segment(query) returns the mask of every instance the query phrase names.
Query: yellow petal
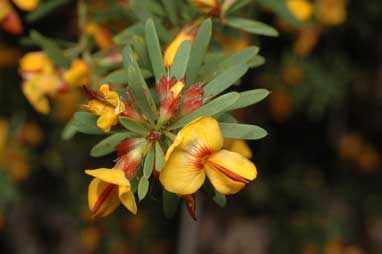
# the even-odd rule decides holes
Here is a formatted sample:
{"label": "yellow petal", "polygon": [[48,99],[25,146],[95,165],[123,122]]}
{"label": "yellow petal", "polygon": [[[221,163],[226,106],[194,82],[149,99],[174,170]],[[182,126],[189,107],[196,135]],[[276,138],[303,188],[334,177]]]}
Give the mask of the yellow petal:
{"label": "yellow petal", "polygon": [[20,60],[20,71],[21,73],[26,72],[40,72],[44,74],[52,74],[54,71],[54,66],[47,55],[45,53],[41,52],[32,52],[25,54]]}
{"label": "yellow petal", "polygon": [[188,124],[178,133],[176,138],[173,144],[168,148],[166,155],[166,160],[168,159],[172,152],[175,148],[181,149],[188,152],[195,156],[199,155],[202,153],[207,152],[211,153],[219,150],[222,148],[224,140],[218,123],[214,118],[210,117],[201,117],[196,119]]}
{"label": "yellow petal", "polygon": [[97,126],[105,132],[105,133],[110,131],[111,127],[118,123],[118,115],[114,114],[114,111],[110,112],[105,110],[100,116],[98,120],[97,121]]}
{"label": "yellow petal", "polygon": [[100,169],[89,170],[85,170],[85,173],[101,180],[108,183],[125,186],[130,186],[129,180],[127,179],[123,170],[117,169],[100,168]]}
{"label": "yellow petal", "polygon": [[8,1],[6,0],[0,0],[0,21],[1,21],[6,17],[7,17],[10,12],[12,11],[12,7]]}
{"label": "yellow petal", "polygon": [[211,12],[217,5],[218,4],[216,0],[192,0],[192,3],[196,6],[199,11],[205,14],[207,14]]}
{"label": "yellow petal", "polygon": [[170,67],[172,64],[178,49],[183,42],[187,40],[191,40],[192,41],[194,37],[182,31],[177,36],[169,45],[166,49],[164,55],[164,64],[166,67]]}
{"label": "yellow petal", "polygon": [[64,71],[63,78],[64,80],[68,85],[73,86],[80,86],[89,85],[90,81],[90,73],[89,66],[85,61],[77,59],[71,63],[70,69],[65,72]]}
{"label": "yellow petal", "polygon": [[104,217],[108,215],[114,211],[118,207],[120,203],[118,196],[118,186],[108,183],[102,181],[96,178],[90,182],[88,190],[88,203],[90,211],[92,212],[94,217]]}
{"label": "yellow petal", "polygon": [[13,1],[17,6],[19,8],[25,11],[31,11],[37,8],[39,1],[40,0],[13,0]]}
{"label": "yellow petal", "polygon": [[305,0],[288,0],[286,3],[288,8],[296,18],[302,21],[305,21],[309,19],[312,15],[313,11],[313,7],[311,3]]}
{"label": "yellow petal", "polygon": [[204,182],[205,178],[205,174],[203,170],[202,165],[198,165],[198,159],[187,153],[176,148],[166,162],[161,172],[159,177],[160,181],[164,187],[167,191],[181,195],[185,195],[194,193],[201,187]]}
{"label": "yellow petal", "polygon": [[247,143],[243,140],[237,139],[225,139],[224,142],[224,148],[230,151],[238,153],[244,156],[245,158],[250,159],[252,156],[252,152],[250,148]]}
{"label": "yellow petal", "polygon": [[32,79],[31,79],[24,82],[22,88],[24,95],[33,106],[35,110],[43,114],[47,114],[50,112],[50,108],[49,101],[46,97],[43,91],[41,91],[38,85],[42,83],[36,83],[36,80]]}
{"label": "yellow petal", "polygon": [[133,192],[131,192],[130,186],[119,186],[118,191],[119,198],[122,203],[131,213],[136,214],[137,212],[137,206],[135,200],[135,198]]}
{"label": "yellow petal", "polygon": [[209,156],[204,166],[206,172],[208,177],[215,189],[219,192],[223,194],[232,194],[236,193],[242,189],[249,181],[256,178],[257,172],[255,165],[250,161],[241,155],[237,153],[231,152],[226,150],[222,150]]}

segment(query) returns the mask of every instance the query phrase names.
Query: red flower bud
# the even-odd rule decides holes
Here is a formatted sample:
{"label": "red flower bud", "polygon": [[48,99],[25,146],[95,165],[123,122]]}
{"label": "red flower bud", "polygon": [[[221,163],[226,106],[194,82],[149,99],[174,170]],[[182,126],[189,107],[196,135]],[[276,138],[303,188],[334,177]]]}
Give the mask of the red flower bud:
{"label": "red flower bud", "polygon": [[200,83],[193,85],[186,90],[183,99],[181,110],[181,115],[186,115],[192,112],[197,109],[203,105],[203,96],[204,92],[202,88]]}
{"label": "red flower bud", "polygon": [[20,18],[17,13],[13,10],[9,12],[7,16],[2,19],[0,23],[1,27],[6,31],[10,33],[15,34],[17,35],[22,33],[23,31],[23,26]]}

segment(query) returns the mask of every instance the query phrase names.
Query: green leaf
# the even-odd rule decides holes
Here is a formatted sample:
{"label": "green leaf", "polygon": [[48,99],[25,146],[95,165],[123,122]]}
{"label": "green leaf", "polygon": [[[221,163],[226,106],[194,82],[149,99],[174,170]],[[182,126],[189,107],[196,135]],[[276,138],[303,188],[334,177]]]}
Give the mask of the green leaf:
{"label": "green leaf", "polygon": [[104,83],[119,84],[127,84],[128,82],[128,75],[126,69],[120,69],[112,72],[103,79],[102,79],[100,83]]}
{"label": "green leaf", "polygon": [[108,154],[114,152],[117,145],[121,143],[124,139],[129,138],[136,136],[136,134],[129,132],[124,132],[122,133],[115,133],[104,139],[97,144],[91,149],[90,154],[93,157],[100,157]]}
{"label": "green leaf", "polygon": [[191,50],[191,46],[192,44],[190,40],[185,40],[187,41],[183,41],[181,45],[180,45],[174,58],[174,60],[170,70],[170,77],[176,77],[178,81],[179,80],[182,79],[185,75]]}
{"label": "green leaf", "polygon": [[147,154],[144,162],[143,173],[144,177],[148,178],[146,179],[150,178],[151,175],[154,167],[155,153],[155,149],[153,148],[151,148]]}
{"label": "green leaf", "polygon": [[165,162],[165,158],[164,153],[161,146],[159,142],[155,142],[155,167],[156,171],[160,172],[161,171],[163,167]]}
{"label": "green leaf", "polygon": [[165,75],[166,71],[163,64],[163,58],[158,38],[154,24],[154,22],[150,19],[146,22],[145,29],[145,37],[149,55],[152,67],[156,80],[157,81],[159,81],[161,77]]}
{"label": "green leaf", "polygon": [[163,211],[166,218],[170,218],[174,216],[177,210],[177,209],[179,202],[179,198],[176,194],[168,192],[164,188],[162,194],[163,207]]}
{"label": "green leaf", "polygon": [[253,125],[244,124],[232,123],[219,123],[220,128],[224,137],[227,138],[239,139],[254,140],[260,139],[266,136],[267,135],[267,131],[260,127]]}
{"label": "green leaf", "polygon": [[97,126],[97,124],[98,116],[92,114],[88,112],[76,112],[72,120],[72,124],[77,131],[82,133],[96,135],[100,135],[105,133]]}
{"label": "green leaf", "polygon": [[212,32],[212,23],[211,19],[206,19],[201,25],[194,41],[192,47],[190,57],[186,74],[187,80],[187,85],[192,85],[194,82],[199,72],[201,66],[206,54],[209,45]]}
{"label": "green leaf", "polygon": [[38,5],[37,9],[30,13],[26,16],[26,21],[29,22],[33,22],[41,18],[42,18],[61,6],[70,2],[70,0],[52,0],[48,1],[42,2]]}
{"label": "green leaf", "polygon": [[223,72],[203,87],[204,93],[204,97],[207,98],[215,96],[228,88],[232,85],[237,81],[247,72],[248,68],[245,64],[238,64]]}
{"label": "green leaf", "polygon": [[60,67],[64,68],[68,68],[69,66],[69,61],[65,56],[63,50],[57,47],[57,45],[53,42],[36,31],[32,30],[30,34],[31,39],[37,43],[46,53],[52,62],[53,62]]}
{"label": "green leaf", "polygon": [[183,117],[177,121],[169,128],[170,130],[180,128],[182,127],[191,121],[201,116],[211,116],[223,111],[238,100],[240,96],[239,93],[235,92],[231,92],[223,95],[214,99],[208,103],[204,105],[198,109],[187,115]]}
{"label": "green leaf", "polygon": [[232,13],[239,10],[248,4],[252,2],[252,0],[238,0],[234,2],[227,8],[222,10],[224,16],[227,16]]}
{"label": "green leaf", "polygon": [[144,32],[144,24],[142,23],[137,23],[130,26],[129,27],[113,37],[113,40],[116,44],[125,45],[131,40],[133,36],[138,35],[142,35]]}
{"label": "green leaf", "polygon": [[61,139],[64,140],[68,140],[70,139],[76,134],[77,130],[75,126],[72,123],[73,120],[72,120],[67,123],[62,131],[61,135]]}
{"label": "green leaf", "polygon": [[170,20],[172,24],[176,26],[178,23],[178,13],[176,7],[176,2],[179,0],[162,0],[162,2],[166,11],[167,15]]}
{"label": "green leaf", "polygon": [[227,202],[226,197],[225,195],[220,193],[215,190],[215,193],[213,197],[213,201],[222,208],[224,208],[225,207]]}
{"label": "green leaf", "polygon": [[137,122],[126,117],[119,117],[119,122],[127,129],[133,132],[142,136],[146,136],[148,132],[148,130],[141,124]]}
{"label": "green leaf", "polygon": [[249,61],[248,66],[251,68],[255,68],[260,66],[264,64],[266,61],[264,57],[260,55],[257,55],[255,56]]}
{"label": "green leaf", "polygon": [[246,107],[252,105],[261,101],[266,98],[269,94],[270,93],[268,90],[264,89],[254,89],[252,90],[251,90],[240,93],[240,97],[235,103],[230,106],[229,106],[227,110],[233,110]]}
{"label": "green leaf", "polygon": [[147,178],[145,177],[141,177],[138,186],[138,195],[139,201],[143,200],[147,194],[149,189],[149,182]]}
{"label": "green leaf", "polygon": [[274,37],[278,36],[278,32],[272,27],[268,25],[261,22],[242,18],[233,17],[231,18],[226,18],[225,23],[229,26],[255,34],[270,36],[274,36]]}
{"label": "green leaf", "polygon": [[149,57],[146,45],[146,43],[143,36],[135,35],[134,37],[133,35],[129,43],[133,49],[137,54],[139,56],[137,61],[138,61],[140,67],[146,68],[150,68],[151,66],[151,64],[149,60]]}

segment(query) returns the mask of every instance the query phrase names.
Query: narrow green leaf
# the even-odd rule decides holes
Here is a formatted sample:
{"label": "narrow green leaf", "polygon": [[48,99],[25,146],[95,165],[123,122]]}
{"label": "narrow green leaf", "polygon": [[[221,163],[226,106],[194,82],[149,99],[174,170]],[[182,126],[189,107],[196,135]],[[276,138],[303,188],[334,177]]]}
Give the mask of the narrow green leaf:
{"label": "narrow green leaf", "polygon": [[119,117],[119,122],[127,129],[133,132],[142,136],[146,136],[148,132],[148,130],[141,124],[126,117]]}
{"label": "narrow green leaf", "polygon": [[151,148],[147,154],[144,162],[143,173],[144,177],[148,178],[146,179],[150,178],[151,175],[154,167],[155,153],[155,149],[153,148]]}
{"label": "narrow green leaf", "polygon": [[137,68],[132,65],[128,67],[128,78],[129,82],[128,83],[132,93],[134,97],[137,101],[137,105],[141,112],[152,122],[154,121],[156,112],[156,107],[152,97],[139,69]]}
{"label": "narrow green leaf", "polygon": [[58,65],[59,67],[66,68],[69,66],[69,61],[65,56],[63,50],[57,47],[55,43],[51,41],[47,38],[36,31],[35,32],[34,30],[30,32],[30,36],[32,40],[36,42],[47,54],[51,61]]}
{"label": "narrow green leaf", "polygon": [[162,193],[163,211],[166,218],[170,218],[174,216],[177,210],[177,209],[179,202],[179,198],[176,194],[168,192],[164,188]]}
{"label": "narrow green leaf", "polygon": [[143,177],[141,177],[138,186],[138,195],[139,201],[143,200],[147,194],[149,189],[149,182],[147,178]]}
{"label": "narrow green leaf", "polygon": [[211,19],[207,19],[202,23],[194,41],[192,47],[190,57],[186,74],[187,80],[186,78],[187,85],[192,85],[194,82],[199,72],[201,66],[206,54],[209,45],[212,32],[212,23]]}
{"label": "narrow green leaf", "polygon": [[255,56],[249,61],[248,66],[251,68],[255,68],[260,66],[264,64],[266,61],[264,57],[260,55],[257,55]]}
{"label": "narrow green leaf", "polygon": [[255,34],[270,36],[274,36],[274,37],[278,36],[278,32],[272,27],[268,25],[261,22],[248,19],[241,18],[235,17],[236,18],[231,17],[233,18],[228,18],[225,20],[226,24],[234,28],[235,28],[249,32]]}
{"label": "narrow green leaf", "polygon": [[204,93],[204,97],[207,98],[215,96],[228,88],[232,85],[237,81],[247,72],[248,68],[245,64],[239,64],[234,66],[223,72],[203,87]]}
{"label": "narrow green leaf", "polygon": [[114,152],[117,145],[121,143],[124,139],[129,138],[136,136],[136,134],[129,132],[124,132],[122,133],[115,133],[104,139],[97,144],[91,149],[90,154],[93,157],[100,157],[108,154]]}
{"label": "narrow green leaf", "polygon": [[159,81],[161,77],[165,75],[166,71],[163,64],[163,58],[160,45],[154,24],[154,22],[150,19],[146,22],[145,29],[145,37],[149,55],[152,67],[156,80]]}
{"label": "narrow green leaf", "polygon": [[128,82],[128,75],[126,69],[120,69],[112,72],[104,78],[102,79],[100,83],[104,83],[119,84],[127,84]]}
{"label": "narrow green leaf", "polygon": [[162,169],[164,165],[165,159],[164,153],[161,146],[159,142],[156,142],[155,145],[155,167],[156,171],[160,172]]}
{"label": "narrow green leaf", "polygon": [[253,125],[244,124],[232,123],[219,123],[220,128],[224,137],[227,138],[239,139],[254,140],[260,139],[266,136],[267,135],[267,131],[260,127]]}
{"label": "narrow green leaf", "polygon": [[100,135],[105,133],[97,126],[97,122],[98,116],[92,114],[88,112],[76,112],[72,120],[72,124],[77,131],[83,133],[87,134]]}
{"label": "narrow green leaf", "polygon": [[129,42],[134,35],[140,35],[144,34],[144,24],[142,23],[137,23],[130,26],[118,34],[113,37],[113,40],[116,44],[125,45]]}
{"label": "narrow green leaf", "polygon": [[225,207],[227,202],[226,197],[225,195],[220,193],[215,190],[215,193],[213,197],[213,201],[222,208],[224,208]]}
{"label": "narrow green leaf", "polygon": [[182,79],[185,75],[190,55],[191,49],[191,41],[187,40],[183,42],[182,43],[178,49],[176,55],[175,55],[173,63],[170,70],[170,77],[176,77],[178,81],[179,80]]}
{"label": "narrow green leaf", "polygon": [[76,128],[72,123],[73,120],[72,120],[67,123],[62,131],[61,135],[61,139],[64,140],[68,140],[72,138],[76,133],[77,132]]}
{"label": "narrow green leaf", "polygon": [[42,18],[61,6],[70,2],[70,0],[49,0],[51,1],[47,1],[39,3],[38,8],[26,16],[26,21],[29,22],[33,22],[41,18]]}
{"label": "narrow green leaf", "polygon": [[176,8],[176,2],[179,0],[162,0],[162,2],[166,11],[167,15],[171,22],[174,26],[177,26],[178,22],[178,12]]}
{"label": "narrow green leaf", "polygon": [[214,99],[208,103],[204,105],[198,109],[187,115],[181,118],[177,121],[169,128],[170,130],[180,128],[182,127],[191,121],[201,116],[211,116],[223,111],[238,100],[240,96],[239,93],[235,92],[231,92],[223,95]]}
{"label": "narrow green leaf", "polygon": [[227,110],[233,110],[246,107],[252,105],[261,101],[266,98],[269,94],[270,93],[268,90],[264,89],[254,89],[252,90],[251,90],[240,93],[240,97],[235,103],[230,106],[229,106]]}

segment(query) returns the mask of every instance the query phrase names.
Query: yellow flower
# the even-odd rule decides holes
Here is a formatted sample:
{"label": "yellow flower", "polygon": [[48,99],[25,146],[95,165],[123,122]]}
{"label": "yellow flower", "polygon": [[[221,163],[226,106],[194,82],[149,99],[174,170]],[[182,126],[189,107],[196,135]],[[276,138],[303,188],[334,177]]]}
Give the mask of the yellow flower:
{"label": "yellow flower", "polygon": [[205,14],[218,15],[218,14],[220,11],[220,6],[217,0],[192,0],[192,2],[197,8],[201,13]]}
{"label": "yellow flower", "polygon": [[81,102],[82,98],[80,91],[75,89],[72,89],[67,92],[62,94],[61,95],[54,98],[55,107],[54,116],[58,121],[65,122],[70,120],[78,109]]}
{"label": "yellow flower", "polygon": [[247,143],[243,140],[237,139],[224,139],[224,145],[223,147],[230,151],[238,153],[245,157],[245,158],[250,159],[252,156],[252,152],[250,148]]}
{"label": "yellow flower", "polygon": [[113,42],[112,40],[113,34],[105,27],[101,25],[93,23],[88,23],[90,24],[87,24],[85,29],[87,34],[94,36],[95,41],[98,47],[102,49],[106,49],[111,47],[112,45],[113,47]]}
{"label": "yellow flower", "polygon": [[288,8],[294,16],[298,19],[302,21],[306,21],[307,20],[312,16],[313,8],[313,7],[310,1],[304,0],[287,0],[286,4]]}
{"label": "yellow flower", "polygon": [[101,169],[89,170],[85,170],[85,173],[94,177],[95,177],[89,185],[88,192],[88,204],[91,211],[94,217],[105,217],[111,213],[122,203],[128,210],[134,214],[137,212],[137,208],[134,195],[131,191],[130,184],[129,180],[126,178],[125,173],[122,169],[112,168],[114,169],[100,168]]}
{"label": "yellow flower", "polygon": [[180,46],[184,41],[188,40],[193,41],[194,39],[194,35],[191,33],[187,33],[186,31],[182,30],[176,37],[169,45],[166,49],[164,55],[164,64],[166,67],[170,67],[172,64],[177,51]]}
{"label": "yellow flower", "polygon": [[90,81],[90,71],[89,66],[85,61],[77,59],[71,63],[70,69],[64,72],[63,77],[64,81],[69,85],[74,87],[78,87],[86,85],[89,85]]}
{"label": "yellow flower", "polygon": [[3,152],[6,147],[7,140],[8,138],[9,126],[8,122],[4,119],[0,119],[0,154],[3,154]]}
{"label": "yellow flower", "polygon": [[306,56],[310,54],[316,45],[318,41],[320,33],[320,29],[317,27],[313,26],[309,26],[304,28],[300,31],[300,32],[297,39],[294,43],[293,47],[295,52],[299,55],[302,56]]}
{"label": "yellow flower", "polygon": [[28,165],[27,160],[25,153],[20,149],[22,148],[10,142],[7,146],[6,148],[1,155],[2,155],[0,159],[0,164],[4,166],[7,171],[8,174],[17,182],[25,180],[28,177],[30,169]]}
{"label": "yellow flower", "polygon": [[248,36],[244,34],[244,35],[237,38],[236,37],[228,36],[225,35],[221,33],[216,33],[214,37],[220,42],[223,48],[223,51],[228,52],[237,52],[245,48],[249,47],[250,43],[249,37]]}
{"label": "yellow flower", "polygon": [[247,183],[256,178],[257,172],[255,165],[243,156],[237,153],[222,149],[224,140],[218,123],[213,117],[200,117],[186,125],[178,134],[174,142],[169,148],[166,154],[166,162],[160,174],[160,180],[166,190],[181,195],[186,195],[194,193],[202,186],[207,176],[216,190],[223,194],[234,194],[241,190]]}
{"label": "yellow flower", "polygon": [[303,78],[304,74],[302,69],[297,64],[293,63],[289,63],[283,67],[281,75],[283,81],[288,85],[297,85]]}
{"label": "yellow flower", "polygon": [[317,5],[317,16],[321,23],[325,25],[338,25],[342,23],[346,20],[347,13],[346,12],[346,0],[318,0]]}
{"label": "yellow flower", "polygon": [[111,91],[109,84],[104,84],[99,88],[100,93],[103,97],[102,101],[98,98],[91,99],[87,105],[83,105],[82,108],[100,116],[97,121],[97,126],[105,132],[109,132],[112,126],[116,125],[118,121],[119,114],[125,111],[125,104],[121,101],[119,96],[117,92]]}
{"label": "yellow flower", "polygon": [[55,73],[55,67],[54,65],[47,55],[43,52],[31,52],[26,54],[20,59],[20,63],[19,70],[21,74],[28,73],[36,73],[36,72],[44,74],[51,74]]}
{"label": "yellow flower", "polygon": [[22,143],[27,144],[32,146],[36,146],[40,144],[43,140],[44,136],[43,131],[39,125],[35,123],[31,122],[24,124],[21,128],[19,134],[19,138]]}
{"label": "yellow flower", "polygon": [[32,11],[37,8],[38,4],[39,4],[39,0],[13,0],[13,1],[17,7],[25,11]]}
{"label": "yellow flower", "polygon": [[80,234],[80,241],[82,246],[84,250],[88,252],[93,251],[97,248],[101,239],[101,235],[100,231],[97,227],[93,226],[89,226],[82,230]]}

